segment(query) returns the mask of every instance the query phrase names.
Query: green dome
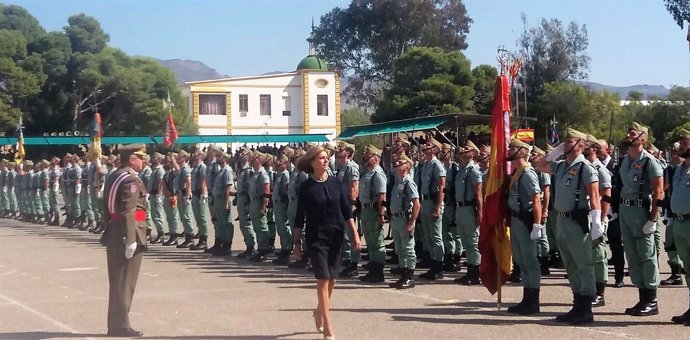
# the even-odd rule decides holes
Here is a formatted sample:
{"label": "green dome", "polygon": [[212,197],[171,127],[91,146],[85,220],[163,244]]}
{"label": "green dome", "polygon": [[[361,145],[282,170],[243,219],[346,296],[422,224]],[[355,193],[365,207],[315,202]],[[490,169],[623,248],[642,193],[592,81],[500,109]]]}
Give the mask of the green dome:
{"label": "green dome", "polygon": [[327,63],[323,60],[314,55],[309,55],[300,61],[297,67],[297,70],[315,70],[328,71],[328,67]]}

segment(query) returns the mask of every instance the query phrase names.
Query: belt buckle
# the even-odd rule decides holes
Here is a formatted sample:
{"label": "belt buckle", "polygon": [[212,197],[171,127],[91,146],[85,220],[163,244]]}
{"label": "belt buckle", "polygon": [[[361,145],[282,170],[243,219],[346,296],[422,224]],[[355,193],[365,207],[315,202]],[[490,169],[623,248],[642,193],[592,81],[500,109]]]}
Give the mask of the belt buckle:
{"label": "belt buckle", "polygon": [[643,199],[638,198],[636,201],[637,201],[637,207],[642,207],[643,205]]}
{"label": "belt buckle", "polygon": [[684,215],[677,214],[676,217],[677,220],[682,222],[682,221],[686,220],[685,219]]}
{"label": "belt buckle", "polygon": [[557,212],[557,216],[561,217],[562,218],[568,217],[566,215],[566,213],[562,212],[561,212]]}

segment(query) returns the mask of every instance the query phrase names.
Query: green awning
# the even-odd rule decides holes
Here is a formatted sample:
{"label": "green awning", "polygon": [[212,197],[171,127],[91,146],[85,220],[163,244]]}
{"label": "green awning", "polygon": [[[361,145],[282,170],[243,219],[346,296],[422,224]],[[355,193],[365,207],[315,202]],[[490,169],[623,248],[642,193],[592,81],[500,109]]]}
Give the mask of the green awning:
{"label": "green awning", "polygon": [[418,118],[394,121],[382,123],[347,127],[336,139],[350,139],[364,136],[385,134],[414,131],[420,131],[434,129],[447,122],[450,118],[449,116],[433,116],[429,117]]}
{"label": "green awning", "polygon": [[[293,143],[316,142],[328,142],[329,140],[325,134],[300,134],[278,135],[269,135],[264,134],[260,135],[183,135],[178,137],[174,144],[193,144],[210,143],[220,144],[239,143],[243,144],[248,143]],[[24,144],[28,146],[72,145],[86,144],[91,144],[90,136],[41,136],[39,137],[24,137]],[[144,144],[162,144],[162,136],[104,136],[102,139],[102,144],[106,145],[139,143]],[[15,145],[17,137],[0,137],[0,145]]]}

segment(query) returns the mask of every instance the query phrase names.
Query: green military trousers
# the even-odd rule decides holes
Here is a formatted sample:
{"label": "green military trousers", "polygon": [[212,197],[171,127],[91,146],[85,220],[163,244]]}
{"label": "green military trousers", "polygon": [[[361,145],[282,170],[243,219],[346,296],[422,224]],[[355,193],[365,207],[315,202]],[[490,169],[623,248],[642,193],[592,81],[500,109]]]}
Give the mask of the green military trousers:
{"label": "green military trousers", "polygon": [[98,188],[93,188],[92,186],[91,191],[91,209],[94,221],[100,222],[103,217],[103,192],[99,192]]}
{"label": "green military trousers", "polygon": [[593,241],[592,253],[594,265],[595,277],[595,283],[606,283],[608,280],[608,257],[606,249],[606,238],[608,226],[606,223],[604,226],[605,227],[603,235],[600,239]]}
{"label": "green military trousers", "polygon": [[50,213],[53,217],[55,219],[57,218],[59,222],[60,211],[60,208],[58,204],[58,192],[55,191],[51,189],[49,192],[49,197]]}
{"label": "green military trousers", "polygon": [[457,207],[455,216],[458,229],[458,233],[460,236],[462,246],[465,251],[468,265],[480,265],[481,256],[478,249],[479,235],[479,228],[476,222],[475,206],[466,206],[464,207]]}
{"label": "green military trousers", "polygon": [[92,208],[92,201],[91,197],[93,193],[92,193],[90,188],[86,187],[82,189],[80,196],[80,205],[82,212],[82,217],[90,222],[94,222],[94,214]]}
{"label": "green military trousers", "polygon": [[33,215],[37,217],[42,217],[44,214],[42,200],[42,194],[40,189],[35,189],[31,191],[32,202],[33,208]]}
{"label": "green military trousers", "polygon": [[644,225],[648,219],[648,209],[640,207],[620,205],[619,215],[621,230],[626,258],[628,265],[631,281],[639,288],[652,289],[658,287],[660,281],[659,274],[656,245],[654,233],[648,234],[644,234],[642,230]]}
{"label": "green military trousers", "polygon": [[[548,217],[546,223],[542,232],[546,234],[547,238],[547,242],[549,246],[549,250],[558,250],[558,245],[556,241],[557,223],[557,211],[553,210],[549,210]],[[542,256],[547,256],[545,255],[539,255]]]}
{"label": "green military trousers", "polygon": [[184,234],[190,236],[194,235],[194,232],[192,222],[192,208],[191,199],[189,203],[182,193],[178,193],[177,207],[181,222],[184,230]]}
{"label": "green military trousers", "polygon": [[292,233],[288,225],[287,220],[287,208],[288,202],[282,202],[278,201],[274,201],[273,207],[273,211],[275,219],[275,226],[277,233],[280,237],[281,251],[291,251],[293,246],[293,240]]}
{"label": "green military trousers", "polygon": [[10,213],[11,212],[15,213],[18,212],[17,197],[14,186],[13,188],[8,188],[8,197]]}
{"label": "green military trousers", "polygon": [[49,190],[40,190],[40,199],[42,210],[42,214],[40,215],[45,215],[49,214],[50,210],[49,195]]}
{"label": "green military trousers", "polygon": [[370,262],[381,264],[385,264],[385,259],[386,255],[383,231],[383,226],[379,222],[377,216],[377,209],[374,207],[364,207],[363,205],[361,215],[363,232],[366,244]]}
{"label": "green military trousers", "polygon": [[[180,222],[179,215],[176,205],[175,207],[171,206],[169,197],[164,197],[163,207],[167,222],[170,235],[171,234],[179,234],[179,226]],[[178,206],[181,202],[177,202]]]}
{"label": "green military trousers", "polygon": [[267,213],[261,214],[261,208],[263,205],[263,197],[259,197],[251,200],[250,207],[250,215],[254,232],[256,236],[258,245],[258,250],[263,251],[268,251],[269,247],[269,239],[268,224]]}
{"label": "green military trousers", "polygon": [[214,196],[214,208],[213,214],[215,221],[214,225],[215,237],[221,239],[222,241],[232,243],[234,236],[234,229],[232,223],[230,208],[226,209],[225,200],[225,194],[223,193],[222,195]]}
{"label": "green military trousers", "polygon": [[198,230],[200,236],[208,236],[208,225],[206,213],[208,209],[208,203],[206,199],[202,202],[201,195],[193,195],[191,205],[192,203],[192,210]]}
{"label": "green military trousers", "polygon": [[686,282],[690,282],[690,219],[679,221],[674,219],[673,223],[673,234],[674,240],[678,255],[682,263],[686,273],[685,276]]}
{"label": "green military trousers", "polygon": [[390,225],[395,247],[395,251],[399,260],[399,267],[407,269],[414,270],[416,266],[416,262],[415,243],[414,232],[411,233],[407,231],[406,226],[408,222],[408,219],[404,217],[397,217],[393,216],[391,220]]}
{"label": "green military trousers", "polygon": [[518,254],[516,261],[520,269],[523,286],[527,288],[532,288],[536,289],[540,288],[541,273],[540,266],[537,255],[537,241],[530,238],[532,226],[527,227],[519,218],[512,216],[511,220],[510,235],[513,254]]}
{"label": "green military trousers", "polygon": [[149,198],[150,215],[154,225],[158,233],[158,236],[162,236],[164,233],[164,221],[163,217],[164,215],[164,211],[163,204],[164,204],[162,195],[151,195]]}
{"label": "green military trousers", "polygon": [[576,221],[568,217],[557,216],[557,222],[556,239],[561,256],[563,260],[573,294],[578,294],[586,296],[594,296],[596,292],[595,285],[595,278],[592,251],[592,241],[589,233],[585,234]]}
{"label": "green military trousers", "polygon": [[667,252],[669,265],[683,267],[683,261],[680,259],[675,242],[674,227],[674,220],[670,220],[666,223],[665,232],[665,237],[664,248]]}
{"label": "green military trousers", "polygon": [[431,260],[443,262],[444,258],[444,247],[442,231],[442,217],[444,209],[443,203],[440,208],[439,216],[435,218],[433,214],[436,202],[432,200],[422,200],[421,210],[422,224],[422,235],[427,241],[423,242],[426,248],[425,250],[429,251]]}
{"label": "green military trousers", "polygon": [[455,202],[452,202],[445,206],[444,212],[442,216],[442,229],[445,254],[453,255],[462,253],[462,241],[460,236],[456,219],[456,209]]}
{"label": "green military trousers", "polygon": [[[238,194],[237,199],[237,208],[239,224],[240,230],[243,236],[244,242],[247,248],[254,248],[256,241],[256,236],[252,224],[250,217],[250,199],[247,193],[243,194]],[[295,212],[296,210],[296,204],[295,206]]]}

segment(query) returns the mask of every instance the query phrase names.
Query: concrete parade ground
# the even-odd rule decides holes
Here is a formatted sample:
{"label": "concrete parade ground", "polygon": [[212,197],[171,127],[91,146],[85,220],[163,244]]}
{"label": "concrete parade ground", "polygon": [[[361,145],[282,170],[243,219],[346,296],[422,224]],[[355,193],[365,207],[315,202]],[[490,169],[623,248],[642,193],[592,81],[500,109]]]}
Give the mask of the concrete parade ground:
{"label": "concrete parade ground", "polygon": [[[561,269],[542,280],[541,301],[542,314],[531,317],[520,317],[505,313],[505,307],[521,299],[522,288],[516,284],[503,287],[504,308],[498,312],[495,298],[482,286],[460,286],[452,283],[457,274],[449,274],[443,281],[430,283],[418,279],[416,288],[402,291],[388,288],[387,284],[373,285],[361,283],[357,280],[338,280],[332,302],[332,318],[337,339],[627,339],[686,339],[690,333],[690,327],[671,324],[670,318],[688,309],[688,290],[685,285],[658,289],[660,315],[651,317],[634,317],[623,315],[623,310],[637,302],[637,291],[626,276],[626,286],[619,289],[608,287],[606,291],[607,306],[594,309],[595,323],[584,327],[561,325],[551,320],[558,314],[568,310],[572,297]],[[322,335],[315,332],[311,312],[316,306],[315,279],[306,269],[291,269],[266,262],[258,265],[234,257],[215,257],[198,252],[154,245],[145,254],[130,315],[133,327],[144,332],[144,339],[321,339]],[[82,231],[1,219],[0,225],[0,339],[91,339],[105,337],[108,288],[105,250],[98,242],[98,236]],[[237,252],[244,249],[240,232],[236,225],[233,249]],[[665,254],[661,254],[662,279],[668,276]],[[394,281],[386,268],[387,282]]]}

